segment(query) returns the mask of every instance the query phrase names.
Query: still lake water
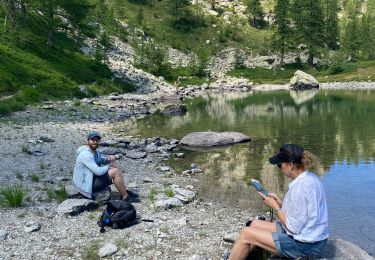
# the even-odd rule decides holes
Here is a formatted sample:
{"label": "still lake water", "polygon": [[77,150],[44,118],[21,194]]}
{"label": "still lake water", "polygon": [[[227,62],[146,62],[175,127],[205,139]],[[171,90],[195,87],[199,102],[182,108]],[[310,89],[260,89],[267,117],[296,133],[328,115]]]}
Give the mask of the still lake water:
{"label": "still lake water", "polygon": [[166,117],[161,114],[155,114],[139,120],[120,123],[114,127],[119,130],[125,128],[127,134],[143,137],[156,136],[179,139],[189,132],[198,131],[236,131],[249,135],[253,140],[249,143],[201,151],[184,151],[185,159],[171,159],[166,162],[179,172],[190,168],[191,163],[197,163],[205,172],[196,176],[199,180],[200,196],[227,203],[233,203],[245,209],[254,209],[262,213],[265,209],[257,193],[248,184],[251,178],[259,179],[268,190],[284,196],[289,182],[276,167],[270,165],[267,160],[283,143],[297,143],[318,156],[321,161],[315,171],[322,175],[327,194],[330,218],[331,236],[346,239],[359,245],[373,256],[375,255],[375,203],[373,202],[375,185],[375,90],[320,90],[299,92],[289,91],[215,94],[184,100],[189,112],[184,116]]}

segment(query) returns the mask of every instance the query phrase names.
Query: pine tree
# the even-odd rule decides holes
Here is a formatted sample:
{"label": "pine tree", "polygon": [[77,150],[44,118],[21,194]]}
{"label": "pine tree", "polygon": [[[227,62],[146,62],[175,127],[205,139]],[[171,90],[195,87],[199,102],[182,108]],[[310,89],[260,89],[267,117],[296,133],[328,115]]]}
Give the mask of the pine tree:
{"label": "pine tree", "polygon": [[370,60],[375,59],[375,47],[374,49],[375,43],[375,0],[368,0],[365,6],[365,11],[361,18],[359,26],[359,36],[361,40],[360,43],[360,50],[364,59],[366,59]]}
{"label": "pine tree", "polygon": [[292,17],[294,21],[296,30],[297,38],[300,43],[306,45],[309,53],[308,60],[308,64],[312,66],[314,56],[320,54],[320,50],[324,45],[324,26],[323,13],[320,0],[294,0],[292,7]]}
{"label": "pine tree", "polygon": [[289,13],[289,0],[277,0],[275,8],[275,20],[274,24],[276,28],[273,43],[274,48],[280,51],[280,65],[283,66],[284,64],[284,57],[285,51],[290,47],[291,33]]}
{"label": "pine tree", "polygon": [[263,11],[260,2],[260,0],[247,0],[245,4],[246,4],[247,10],[251,17],[251,23],[253,27],[256,27],[258,25],[258,21],[262,19],[263,15]]}
{"label": "pine tree", "polygon": [[338,13],[339,9],[338,0],[325,0],[324,4],[325,24],[325,35],[326,43],[329,48],[334,50],[338,48],[339,36],[339,32]]}
{"label": "pine tree", "polygon": [[361,40],[360,42],[359,21],[358,17],[359,11],[359,6],[355,0],[349,0],[347,6],[346,14],[344,20],[344,31],[342,39],[343,48],[345,52],[348,56],[350,60],[354,60],[358,57],[358,53],[360,46]]}

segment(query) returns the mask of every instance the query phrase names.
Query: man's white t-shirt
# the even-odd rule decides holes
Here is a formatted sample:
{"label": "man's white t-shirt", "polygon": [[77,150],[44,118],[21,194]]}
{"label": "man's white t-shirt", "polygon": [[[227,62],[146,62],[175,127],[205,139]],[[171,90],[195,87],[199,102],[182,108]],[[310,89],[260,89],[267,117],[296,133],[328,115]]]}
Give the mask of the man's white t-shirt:
{"label": "man's white t-shirt", "polygon": [[318,176],[310,172],[306,171],[301,174],[289,184],[289,189],[283,201],[282,209],[286,216],[286,228],[287,234],[293,236],[294,239],[303,242],[314,242],[324,240],[329,236],[328,221],[328,213],[325,193],[323,185]]}

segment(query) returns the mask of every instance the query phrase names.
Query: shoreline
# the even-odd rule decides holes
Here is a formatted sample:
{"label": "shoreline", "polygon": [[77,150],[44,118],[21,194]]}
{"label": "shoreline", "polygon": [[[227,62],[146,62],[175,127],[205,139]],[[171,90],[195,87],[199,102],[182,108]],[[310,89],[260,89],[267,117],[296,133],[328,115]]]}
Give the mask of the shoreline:
{"label": "shoreline", "polygon": [[[72,171],[74,166],[76,149],[85,142],[85,137],[88,131],[94,129],[104,134],[103,140],[129,139],[132,144],[141,146],[132,150],[142,152],[142,145],[147,138],[140,139],[127,136],[125,128],[123,133],[111,133],[111,119],[116,121],[117,113],[129,113],[123,120],[132,120],[154,112],[166,105],[181,101],[176,97],[192,95],[179,92],[177,90],[166,93],[161,91],[157,93],[112,95],[97,98],[80,100],[81,105],[77,106],[71,101],[48,103],[11,115],[19,124],[1,124],[0,129],[4,147],[0,153],[0,161],[4,169],[0,176],[1,184],[23,184],[27,189],[28,196],[24,207],[1,209],[0,216],[3,220],[0,229],[7,231],[7,238],[0,243],[0,258],[9,259],[81,259],[89,256],[93,257],[100,247],[109,242],[117,246],[118,252],[111,258],[145,259],[219,259],[233,246],[232,242],[226,242],[236,237],[246,221],[255,216],[255,212],[250,212],[235,205],[225,205],[219,202],[200,197],[198,187],[199,177],[195,175],[184,175],[173,170],[163,171],[161,167],[166,166],[161,152],[149,153],[143,159],[132,159],[126,156],[117,162],[123,173],[124,179],[129,188],[139,192],[141,196],[141,203],[133,204],[142,218],[153,219],[154,223],[143,223],[121,230],[108,230],[105,234],[100,233],[96,222],[101,213],[101,209],[72,217],[55,214],[59,203],[53,199],[49,201],[47,188],[58,189],[59,185],[71,185]],[[166,210],[156,209],[154,204],[149,198],[151,189],[157,189],[156,199],[165,198],[164,188],[173,184],[185,189],[195,192],[198,196],[194,201],[179,208]],[[24,228],[33,223],[38,223],[42,226],[39,231],[28,233]],[[25,144],[32,150],[40,150],[44,155],[31,155],[22,151]],[[244,91],[243,85],[231,88],[219,88],[212,91]],[[194,97],[211,91],[200,87],[191,92]],[[50,142],[39,141],[41,136],[49,136],[54,141]],[[32,174],[38,175],[40,179],[37,183],[31,179]],[[285,89],[289,89],[282,85],[278,85]]]}

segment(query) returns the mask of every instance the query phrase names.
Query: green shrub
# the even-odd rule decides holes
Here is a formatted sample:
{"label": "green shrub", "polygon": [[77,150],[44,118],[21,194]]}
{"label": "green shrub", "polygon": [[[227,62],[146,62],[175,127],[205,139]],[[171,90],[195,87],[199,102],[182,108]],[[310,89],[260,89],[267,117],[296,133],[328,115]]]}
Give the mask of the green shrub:
{"label": "green shrub", "polygon": [[56,194],[55,199],[56,199],[58,203],[60,203],[67,199],[68,198],[68,194],[64,185],[60,185],[60,188],[57,190],[55,190],[55,196]]}
{"label": "green shrub", "polygon": [[33,172],[30,176],[31,181],[34,182],[39,182],[40,181],[40,177],[36,174],[34,173]]}
{"label": "green shrub", "polygon": [[22,152],[24,153],[28,153],[29,152],[29,148],[28,144],[22,144],[21,149]]}
{"label": "green shrub", "polygon": [[154,187],[152,187],[149,191],[148,193],[148,197],[151,202],[154,202],[156,198],[157,193],[157,189]]}
{"label": "green shrub", "polygon": [[164,192],[167,197],[173,197],[174,196],[174,192],[172,188],[170,187],[165,187]]}
{"label": "green shrub", "polygon": [[21,172],[18,170],[17,170],[15,174],[16,174],[16,178],[19,180],[23,180],[23,176]]}
{"label": "green shrub", "polygon": [[11,207],[16,207],[21,206],[22,203],[26,194],[25,189],[21,186],[6,186],[8,187],[4,187],[0,188],[0,200],[2,205],[5,205]]}

